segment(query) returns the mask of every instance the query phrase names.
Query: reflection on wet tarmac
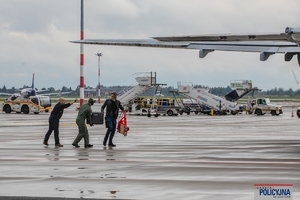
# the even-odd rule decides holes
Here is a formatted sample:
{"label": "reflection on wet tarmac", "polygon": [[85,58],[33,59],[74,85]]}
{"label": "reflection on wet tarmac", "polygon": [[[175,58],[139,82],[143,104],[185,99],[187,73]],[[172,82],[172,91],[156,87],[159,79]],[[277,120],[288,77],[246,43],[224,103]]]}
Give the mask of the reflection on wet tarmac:
{"label": "reflection on wet tarmac", "polygon": [[112,161],[117,160],[113,158],[112,157],[117,154],[116,153],[115,151],[112,151],[112,147],[110,147],[107,149],[106,148],[103,150],[106,150],[105,153],[106,151],[106,155],[107,159],[105,160]]}
{"label": "reflection on wet tarmac", "polygon": [[88,159],[89,155],[89,151],[87,150],[82,150],[84,151],[79,150],[77,154],[78,160],[90,160]]}
{"label": "reflection on wet tarmac", "polygon": [[53,149],[48,149],[51,150],[47,152],[51,152],[46,154],[45,155],[48,160],[56,161],[59,161],[59,151],[61,151],[57,148]]}
{"label": "reflection on wet tarmac", "polygon": [[[41,144],[47,127],[48,114],[33,115],[10,115],[0,114],[0,172],[0,195],[58,197],[96,198],[111,199],[178,199],[197,200],[201,199],[220,200],[253,200],[253,183],[294,183],[294,199],[300,199],[299,167],[300,163],[299,118],[290,118],[290,112],[285,110],[283,116],[256,116],[252,115],[220,116],[211,117],[200,115],[185,115],[174,117],[165,117],[151,118],[135,116],[128,116],[128,122],[131,128],[129,136],[125,137],[117,133],[113,142],[118,146],[114,148],[107,147],[103,148],[102,141],[106,128],[101,125],[88,127],[91,141],[95,146],[91,149],[79,148],[73,148],[71,144],[77,133],[77,126],[60,126],[60,138],[65,147],[55,148],[51,137],[51,143],[47,148]],[[73,123],[77,113],[71,110],[66,110],[60,123],[67,124]],[[30,122],[31,128],[25,128],[21,125],[12,125],[19,120],[23,123]],[[93,105],[95,110],[100,109],[99,105]]]}

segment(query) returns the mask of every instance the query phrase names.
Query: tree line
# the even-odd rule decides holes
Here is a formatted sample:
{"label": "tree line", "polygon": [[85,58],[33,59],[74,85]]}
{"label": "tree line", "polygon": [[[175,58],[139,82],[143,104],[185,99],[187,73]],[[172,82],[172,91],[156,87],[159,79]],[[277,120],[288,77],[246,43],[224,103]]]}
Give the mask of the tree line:
{"label": "tree line", "polygon": [[[275,87],[275,88],[264,91],[256,91],[256,95],[280,96],[300,96],[300,89],[296,90],[294,90],[291,88],[287,90],[280,88]],[[39,90],[36,88],[34,88],[38,91],[45,91],[46,93],[65,92],[70,92],[68,96],[78,96],[80,91],[80,89],[79,84],[74,90],[70,87],[63,86],[63,87],[59,89],[55,89],[54,87],[50,87],[48,88],[44,87]],[[229,86],[225,87],[210,87],[199,85],[194,86],[196,87],[207,88],[211,93],[220,96],[224,96],[233,90]],[[154,94],[155,92],[160,93],[166,96],[170,96],[173,94],[169,92],[171,91],[175,91],[176,89],[175,87],[170,86],[166,87],[163,87],[153,88],[147,91],[144,95],[145,95],[149,96]],[[119,86],[121,85],[113,86],[106,86],[100,85],[102,93],[109,93],[113,91],[118,92],[128,87],[129,86]],[[13,87],[8,89],[5,85],[1,88],[0,86],[0,93],[19,93],[22,89],[26,88],[30,88],[30,86],[25,85],[21,88],[17,88]],[[88,86],[85,85],[85,89],[91,89],[97,91],[98,86],[94,87]]]}

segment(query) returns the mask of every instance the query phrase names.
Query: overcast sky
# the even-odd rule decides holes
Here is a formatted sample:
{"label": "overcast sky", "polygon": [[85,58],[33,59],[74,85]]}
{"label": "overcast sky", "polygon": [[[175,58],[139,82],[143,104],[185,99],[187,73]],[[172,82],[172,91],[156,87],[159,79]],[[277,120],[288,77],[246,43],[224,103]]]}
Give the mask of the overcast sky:
{"label": "overcast sky", "polygon": [[[85,39],[144,39],[153,36],[193,35],[202,34],[225,33],[258,33],[283,32],[287,26],[294,27],[300,27],[300,0],[172,0],[85,0]],[[31,85],[31,75],[35,73],[37,88],[54,86],[57,90],[63,86],[75,88],[79,83],[79,45],[68,42],[79,39],[80,25],[80,0],[0,0],[0,41],[0,87],[21,87],[25,85]],[[203,59],[198,58],[198,50],[161,49],[153,48],[120,47],[84,45],[85,59],[85,83],[89,86],[96,86],[98,81],[97,73],[98,61],[96,53],[101,51],[104,55],[101,59],[101,85],[129,85],[134,82],[132,75],[137,72],[157,71],[158,83],[164,83],[176,87],[177,81],[188,82],[210,86],[228,86],[230,81],[243,79],[252,80],[254,85],[265,90],[276,87],[299,89],[290,70],[294,70],[300,80],[300,69],[295,58],[290,62],[285,62],[283,54],[272,55],[266,62],[259,61],[259,53],[219,52],[212,53]]]}

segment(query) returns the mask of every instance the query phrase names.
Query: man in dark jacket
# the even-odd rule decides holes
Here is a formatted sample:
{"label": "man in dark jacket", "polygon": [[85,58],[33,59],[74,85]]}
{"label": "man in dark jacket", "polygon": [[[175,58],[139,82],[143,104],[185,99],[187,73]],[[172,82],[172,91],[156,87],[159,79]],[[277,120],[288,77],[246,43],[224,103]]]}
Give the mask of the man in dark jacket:
{"label": "man in dark jacket", "polygon": [[117,145],[114,145],[112,141],[116,130],[117,121],[119,110],[120,108],[123,112],[124,110],[124,109],[120,102],[116,99],[117,95],[116,92],[112,92],[111,95],[111,99],[107,99],[104,103],[101,108],[101,110],[102,114],[104,110],[106,107],[106,120],[105,118],[106,127],[108,128],[103,142],[103,145],[106,146],[107,141],[109,137],[109,140],[108,145],[112,147],[114,147]]}
{"label": "man in dark jacket", "polygon": [[43,144],[48,146],[48,142],[49,138],[53,131],[54,130],[55,147],[62,147],[64,146],[60,144],[59,137],[59,121],[63,114],[65,108],[67,108],[75,102],[77,101],[77,98],[73,101],[69,103],[65,103],[65,100],[62,96],[59,100],[59,103],[56,104],[53,109],[50,115],[49,120],[49,129],[45,136]]}
{"label": "man in dark jacket", "polygon": [[78,144],[83,137],[84,139],[85,148],[89,148],[94,146],[89,143],[89,136],[85,121],[87,120],[87,122],[91,125],[89,126],[93,126],[93,123],[91,119],[92,112],[91,107],[94,103],[95,101],[91,98],[90,97],[87,104],[84,104],[80,107],[77,118],[76,119],[76,125],[77,123],[79,133],[78,134],[72,145],[77,148],[80,147]]}

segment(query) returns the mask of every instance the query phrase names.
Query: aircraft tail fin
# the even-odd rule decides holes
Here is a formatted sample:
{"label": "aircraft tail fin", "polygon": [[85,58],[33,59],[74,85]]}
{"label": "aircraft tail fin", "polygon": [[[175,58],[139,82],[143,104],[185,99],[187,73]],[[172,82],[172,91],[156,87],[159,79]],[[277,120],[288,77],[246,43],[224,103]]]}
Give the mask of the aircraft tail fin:
{"label": "aircraft tail fin", "polygon": [[32,80],[32,84],[31,88],[34,89],[35,89],[34,86],[34,72],[33,74]]}

